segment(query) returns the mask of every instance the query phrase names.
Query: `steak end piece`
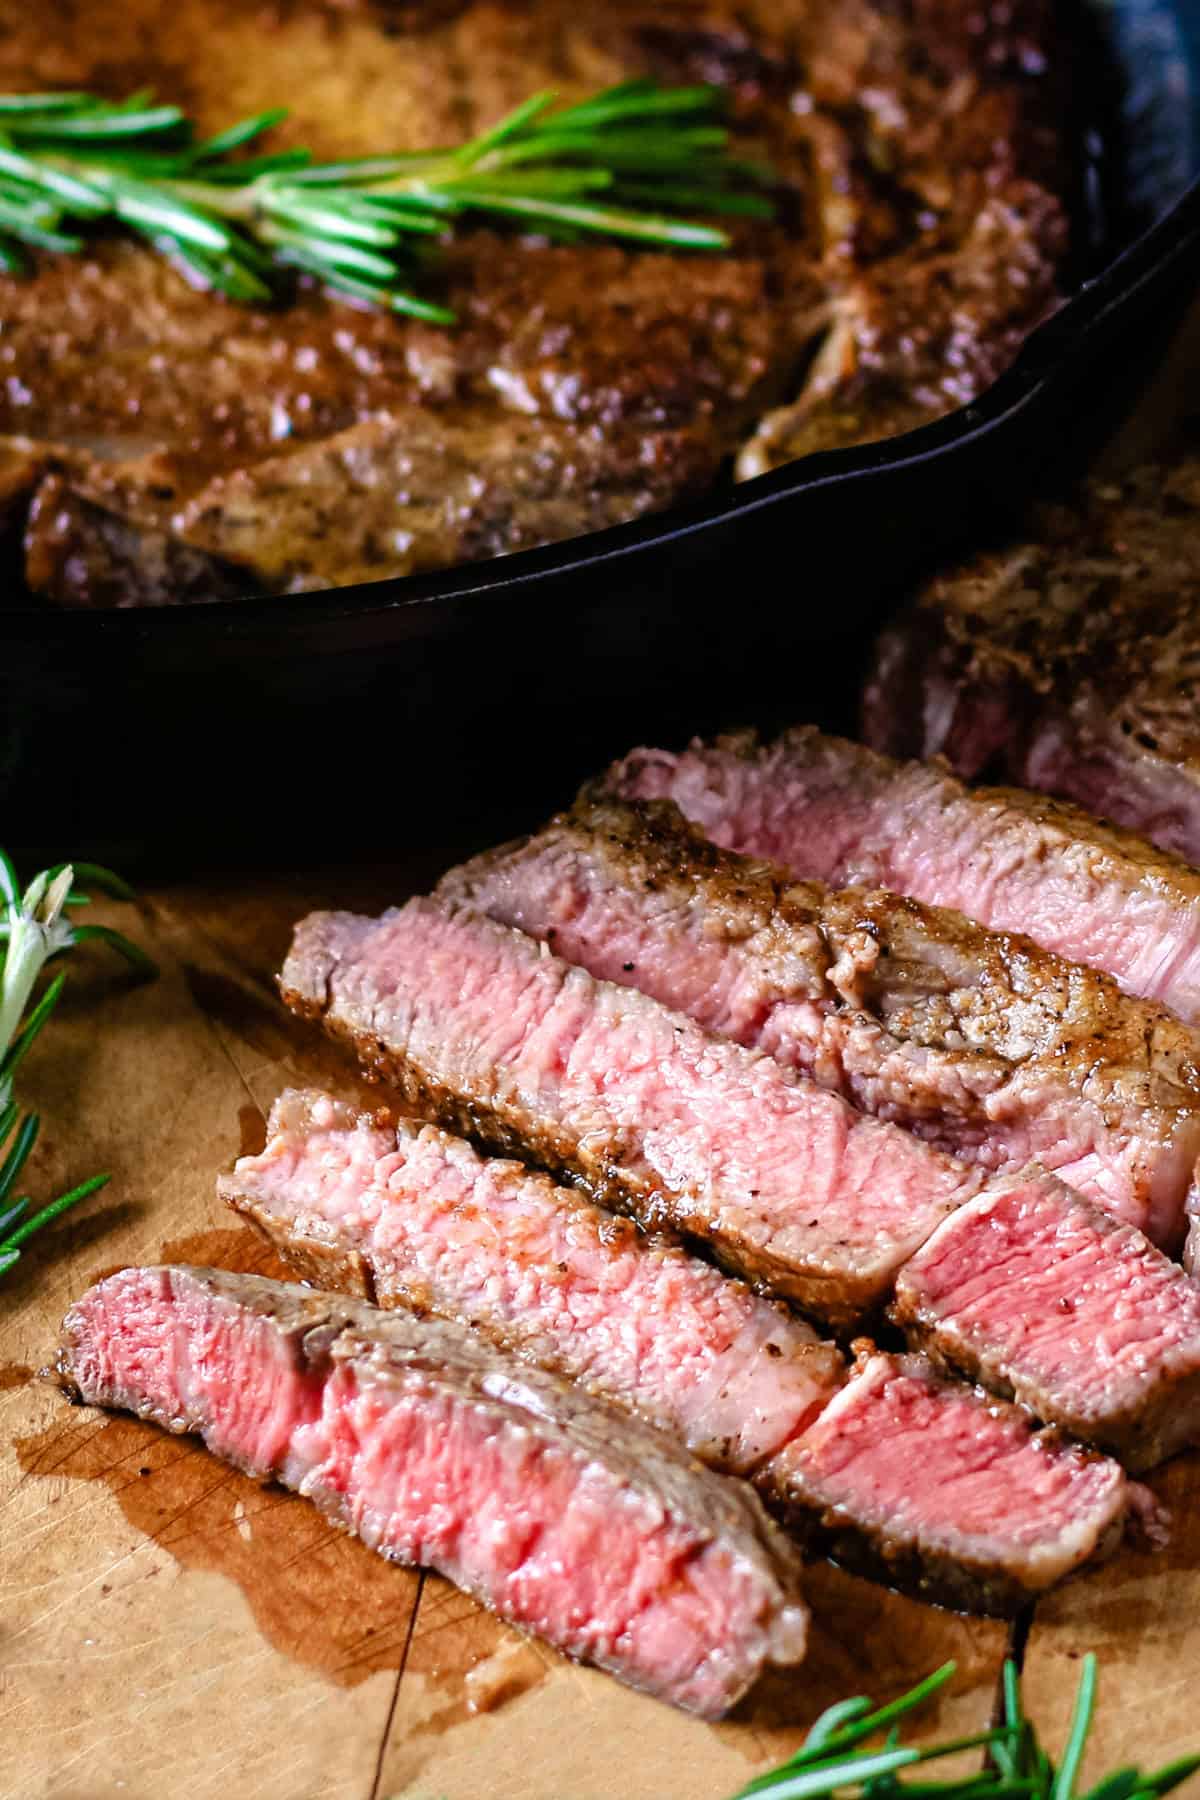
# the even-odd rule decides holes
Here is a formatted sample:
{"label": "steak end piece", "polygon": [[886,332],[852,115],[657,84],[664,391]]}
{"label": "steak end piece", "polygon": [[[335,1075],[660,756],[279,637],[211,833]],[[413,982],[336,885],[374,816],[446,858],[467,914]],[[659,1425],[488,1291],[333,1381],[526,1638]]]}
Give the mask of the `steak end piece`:
{"label": "steak end piece", "polygon": [[979,1196],[936,1231],[900,1274],[892,1309],[895,1320],[941,1364],[1017,1399],[1038,1417],[1114,1454],[1134,1471],[1152,1467],[1200,1436],[1200,1287],[1138,1232],[1116,1223],[1080,1197],[1062,1191],[1050,1196],[1037,1183],[1027,1182]]}
{"label": "steak end piece", "polygon": [[984,1400],[966,1386],[942,1380],[923,1357],[883,1355],[865,1344],[851,1379],[816,1421],[763,1469],[762,1485],[775,1509],[815,1548],[822,1548],[846,1566],[934,1603],[1005,1616],[1088,1562],[1104,1557],[1119,1543],[1130,1504],[1129,1485],[1118,1463],[1036,1428],[1023,1408]]}
{"label": "steak end piece", "polygon": [[834,883],[881,887],[966,914],[997,931],[1021,933],[1066,959],[1106,971],[1128,992],[1168,1007],[1188,1023],[1200,1023],[1200,873],[1153,845],[1070,806],[1012,789],[968,789],[939,765],[899,761],[809,727],[798,727],[765,745],[749,734],[692,745],[683,752],[638,749],[608,773],[604,786],[624,798],[670,799],[715,842],[745,854],[769,857],[797,873]]}
{"label": "steak end piece", "polygon": [[866,736],[877,748],[904,755],[941,756],[963,777],[996,776],[1067,799],[1114,820],[1195,864],[1200,862],[1200,635],[1193,600],[1200,571],[1200,459],[1194,435],[1176,463],[1142,466],[1118,478],[1097,478],[1037,513],[1024,540],[996,543],[928,582],[906,614],[882,636],[863,700]]}
{"label": "steak end piece", "polygon": [[286,1091],[272,1108],[265,1151],[241,1160],[217,1185],[222,1199],[258,1227],[298,1275],[381,1304],[459,1320],[483,1331],[494,1342],[614,1399],[682,1440],[695,1455],[730,1473],[748,1473],[817,1414],[843,1380],[843,1358],[793,1315],[675,1247],[514,1162],[481,1157],[470,1145],[435,1126],[363,1114],[320,1093]]}
{"label": "steak end piece", "polygon": [[795,1664],[804,1654],[808,1614],[800,1597],[798,1553],[767,1519],[749,1488],[709,1472],[648,1427],[538,1369],[506,1360],[468,1331],[255,1277],[184,1267],[128,1269],[91,1288],[67,1313],[59,1367],[68,1392],[90,1404],[125,1408],[170,1430],[199,1432],[210,1450],[256,1477],[276,1477],[392,1561],[432,1566],[508,1620],[633,1685],[706,1717],[721,1716],[771,1662]]}
{"label": "steak end piece", "polygon": [[536,836],[482,855],[444,877],[437,892],[537,938],[597,978],[639,989],[716,1033],[768,1054],[868,1113],[893,1122],[990,1172],[1020,1169],[1035,1161],[1171,1249],[1181,1241],[1200,1146],[1200,1049],[1193,1034],[1159,1008],[1123,995],[1113,982],[1012,935],[991,932],[958,913],[878,889],[832,888],[819,881],[795,882],[782,867],[717,847],[668,800],[621,800],[590,793]]}
{"label": "steak end piece", "polygon": [[315,914],[299,925],[280,980],[285,1002],[350,1042],[366,1068],[396,1083],[408,1103],[491,1147],[570,1177],[601,1203],[631,1214],[649,1229],[675,1229],[707,1243],[723,1266],[834,1325],[852,1324],[885,1300],[900,1265],[948,1212],[980,1189],[982,1176],[894,1127],[859,1115],[841,1099],[789,1074],[766,1055],[714,1037],[645,996],[594,979],[550,954],[544,944],[463,909],[418,899],[376,921],[340,913]]}

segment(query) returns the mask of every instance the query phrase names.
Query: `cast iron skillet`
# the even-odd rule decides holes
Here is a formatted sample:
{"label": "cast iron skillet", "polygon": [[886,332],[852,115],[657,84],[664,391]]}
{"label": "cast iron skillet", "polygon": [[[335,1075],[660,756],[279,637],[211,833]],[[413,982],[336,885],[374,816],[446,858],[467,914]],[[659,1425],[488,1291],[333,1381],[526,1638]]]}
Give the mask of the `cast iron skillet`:
{"label": "cast iron skillet", "polygon": [[317,855],[400,853],[412,837],[458,842],[565,799],[582,774],[638,739],[664,741],[746,720],[768,725],[801,715],[846,724],[859,664],[870,635],[913,574],[1076,465],[1146,372],[1200,275],[1200,21],[1191,0],[1119,0],[1103,9],[1103,26],[1122,86],[1109,151],[1107,261],[1027,344],[1017,362],[978,403],[901,439],[810,457],[688,508],[538,550],[417,579],[386,580],[325,593],[147,612],[14,612],[0,617],[0,841],[106,851],[136,865],[141,852],[191,861],[222,855],[311,863]]}

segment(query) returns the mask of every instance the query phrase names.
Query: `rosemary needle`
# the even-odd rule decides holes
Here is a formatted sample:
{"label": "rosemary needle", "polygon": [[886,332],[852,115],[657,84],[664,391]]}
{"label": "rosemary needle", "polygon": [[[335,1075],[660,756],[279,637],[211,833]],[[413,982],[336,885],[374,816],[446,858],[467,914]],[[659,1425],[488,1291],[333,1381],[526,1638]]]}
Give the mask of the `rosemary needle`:
{"label": "rosemary needle", "polygon": [[117,104],[82,92],[0,96],[0,270],[21,273],[28,248],[73,255],[85,249],[85,231],[107,221],[142,237],[195,283],[251,305],[280,297],[296,269],[343,294],[434,323],[452,324],[453,313],[420,295],[413,286],[419,245],[467,215],[505,221],[565,242],[587,234],[669,249],[716,252],[729,246],[728,234],[710,220],[723,216],[770,217],[769,171],[730,154],[719,90],[706,86],[666,88],[635,79],[565,108],[554,92],[537,93],[488,130],[461,146],[316,164],[302,148],[253,154],[257,141],[287,116],[281,109],[261,112],[204,141],[181,109],[142,93]]}
{"label": "rosemary needle", "polygon": [[[1002,1671],[1003,1713],[1000,1725],[977,1736],[922,1748],[904,1746],[900,1740],[900,1722],[950,1679],[956,1666],[949,1662],[897,1700],[877,1709],[864,1697],[840,1701],[822,1714],[795,1755],[776,1770],[756,1778],[740,1790],[733,1800],[814,1800],[835,1795],[856,1796],[858,1800],[1159,1800],[1200,1769],[1200,1755],[1180,1758],[1151,1773],[1130,1766],[1110,1773],[1084,1794],[1078,1793],[1077,1782],[1093,1717],[1096,1688],[1096,1657],[1086,1655],[1066,1746],[1057,1768],[1044,1750],[1023,1708],[1018,1668],[1009,1660]],[[899,1772],[977,1746],[987,1746],[988,1764],[976,1773],[946,1781],[902,1780]],[[865,1747],[888,1726],[885,1743]]]}
{"label": "rosemary needle", "polygon": [[[131,889],[112,872],[94,864],[60,865],[40,873],[22,892],[11,859],[0,849],[0,1277],[15,1265],[28,1238],[108,1183],[108,1174],[95,1175],[30,1214],[31,1198],[9,1199],[37,1139],[41,1121],[36,1113],[22,1114],[12,1095],[13,1077],[55,1009],[64,987],[66,976],[57,971],[35,1002],[32,996],[43,969],[82,942],[98,941],[117,951],[143,976],[157,972],[151,958],[117,931],[98,925],[74,926],[67,910],[89,904],[92,894],[74,885],[83,876],[91,887],[122,899],[133,899]],[[0,98],[0,122],[7,116],[12,104]]]}

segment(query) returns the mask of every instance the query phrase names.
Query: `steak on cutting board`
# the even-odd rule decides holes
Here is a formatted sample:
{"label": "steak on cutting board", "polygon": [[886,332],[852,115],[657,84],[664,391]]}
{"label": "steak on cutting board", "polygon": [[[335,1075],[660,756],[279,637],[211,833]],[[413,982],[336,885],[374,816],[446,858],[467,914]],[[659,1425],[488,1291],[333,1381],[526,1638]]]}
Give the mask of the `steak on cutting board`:
{"label": "steak on cutting board", "polygon": [[840,885],[864,882],[963,912],[995,930],[1021,932],[1064,958],[1109,972],[1126,991],[1160,1002],[1189,1022],[1200,1023],[1200,873],[1145,841],[1041,795],[1006,789],[969,789],[937,765],[895,760],[810,727],[798,727],[767,744],[748,734],[691,745],[683,752],[639,749],[609,771],[604,784],[624,798],[670,799],[716,843],[749,855],[768,857],[801,874]]}
{"label": "steak on cutting board", "polygon": [[71,1395],[90,1404],[125,1408],[170,1430],[198,1432],[211,1450],[252,1475],[279,1479],[391,1560],[434,1567],[505,1618],[633,1685],[708,1718],[727,1711],[769,1663],[793,1664],[804,1655],[808,1614],[800,1595],[798,1553],[764,1514],[750,1487],[712,1473],[640,1421],[527,1364],[509,1361],[470,1331],[251,1276],[184,1267],[127,1269],[91,1288],[67,1313],[58,1368]]}
{"label": "steak on cutting board", "polygon": [[1163,850],[1200,864],[1200,628],[1195,601],[1200,584],[1200,456],[1194,447],[1177,461],[1087,483],[1070,499],[1037,511],[1024,538],[992,546],[928,582],[908,611],[881,638],[864,697],[865,735],[877,748],[901,755],[941,755],[964,777],[997,776],[1062,797],[1144,835]]}
{"label": "steak on cutting board", "polygon": [[[486,1159],[440,1129],[364,1115],[323,1095],[288,1092],[273,1106],[264,1153],[242,1158],[218,1186],[224,1200],[258,1227],[298,1275],[394,1306],[459,1319],[512,1352],[563,1373],[667,1429],[719,1469],[752,1475],[767,1501],[807,1540],[855,1567],[931,1600],[1003,1613],[1108,1548],[1119,1534],[1129,1492],[1118,1465],[1036,1432],[1027,1414],[938,1379],[921,1359],[874,1358],[838,1393],[845,1376],[841,1357],[787,1312],[712,1269],[516,1164]],[[915,1489],[909,1479],[912,1456],[920,1456],[923,1480]]]}
{"label": "steak on cutting board", "polygon": [[481,1157],[469,1144],[434,1126],[363,1114],[322,1094],[287,1091],[272,1107],[264,1153],[243,1159],[217,1184],[221,1198],[258,1227],[302,1278],[388,1306],[462,1320],[484,1330],[491,1340],[621,1402],[684,1442],[692,1453],[730,1473],[747,1473],[786,1441],[834,1394],[843,1377],[843,1358],[798,1318],[663,1240],[643,1237],[629,1220],[603,1212],[580,1194],[510,1161]]}
{"label": "steak on cutting board", "polygon": [[717,848],[669,802],[585,798],[535,837],[482,855],[442,879],[437,892],[536,937],[598,978],[638,988],[710,1030],[757,1048],[851,1101],[988,1170],[1018,1169],[1034,1160],[1169,1248],[1180,1244],[1200,1146],[1200,1043],[1163,1010],[1122,995],[1110,980],[1038,949],[1031,941],[992,933],[958,914],[878,890],[832,889],[819,882],[793,883],[782,868]]}
{"label": "steak on cutting board", "polygon": [[647,1227],[678,1230],[705,1241],[722,1265],[835,1325],[856,1322],[889,1292],[898,1267],[948,1212],[978,1191],[984,1177],[899,1129],[855,1112],[845,1101],[786,1071],[767,1055],[715,1037],[646,996],[593,978],[549,953],[544,944],[468,911],[420,898],[375,920],[346,913],[316,913],[299,924],[279,982],[286,1004],[349,1041],[366,1068],[395,1083],[407,1101],[451,1128],[579,1182],[599,1202],[631,1214]]}
{"label": "steak on cutting board", "polygon": [[203,134],[285,102],[292,114],[271,140],[332,158],[459,143],[542,89],[573,99],[629,77],[723,85],[740,145],[771,162],[779,177],[779,224],[740,223],[730,255],[681,257],[590,242],[559,246],[467,228],[418,281],[459,316],[450,330],[302,292],[292,306],[247,310],[195,290],[147,249],[100,235],[81,259],[38,258],[31,282],[0,281],[5,332],[0,435],[25,470],[8,512],[33,590],[65,606],[156,605],[249,591],[288,592],[443,567],[634,519],[710,488],[743,449],[742,474],[814,448],[900,431],[973,398],[1057,302],[1075,160],[1068,74],[1079,66],[1049,0],[967,14],[930,0],[898,12],[873,0],[849,13],[835,0],[611,1],[585,12],[563,0],[465,0],[417,7],[288,0],[125,0],[96,32],[93,12],[68,0],[0,1],[0,91],[95,88],[114,98],[147,85],[187,108]]}

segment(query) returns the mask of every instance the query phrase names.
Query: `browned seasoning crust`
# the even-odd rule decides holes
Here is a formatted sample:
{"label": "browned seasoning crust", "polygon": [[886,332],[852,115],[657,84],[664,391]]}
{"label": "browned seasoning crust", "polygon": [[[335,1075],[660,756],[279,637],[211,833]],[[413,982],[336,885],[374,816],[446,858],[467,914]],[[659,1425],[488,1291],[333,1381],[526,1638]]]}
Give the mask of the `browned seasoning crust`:
{"label": "browned seasoning crust", "polygon": [[819,446],[880,436],[961,404],[992,377],[1054,300],[1069,182],[1060,67],[1050,0],[974,9],[921,0],[903,18],[884,3],[608,0],[589,14],[560,0],[473,0],[425,8],[373,0],[129,0],[97,34],[86,9],[58,0],[36,11],[0,0],[0,89],[88,85],[116,94],[151,82],[211,128],[287,99],[294,113],[281,135],[325,155],[457,141],[544,85],[579,94],[631,74],[723,83],[746,148],[768,154],[783,179],[778,225],[740,229],[730,256],[680,258],[592,244],[560,248],[466,233],[426,280],[460,315],[456,332],[379,316],[311,295],[279,312],[248,312],[194,291],[142,249],[105,240],[80,262],[46,262],[31,285],[0,282],[5,331],[0,433],[24,471],[9,530],[25,524],[29,585],[63,605],[159,604],[256,588],[282,592],[427,569],[507,552],[633,518],[704,491],[739,452],[743,475]]}

